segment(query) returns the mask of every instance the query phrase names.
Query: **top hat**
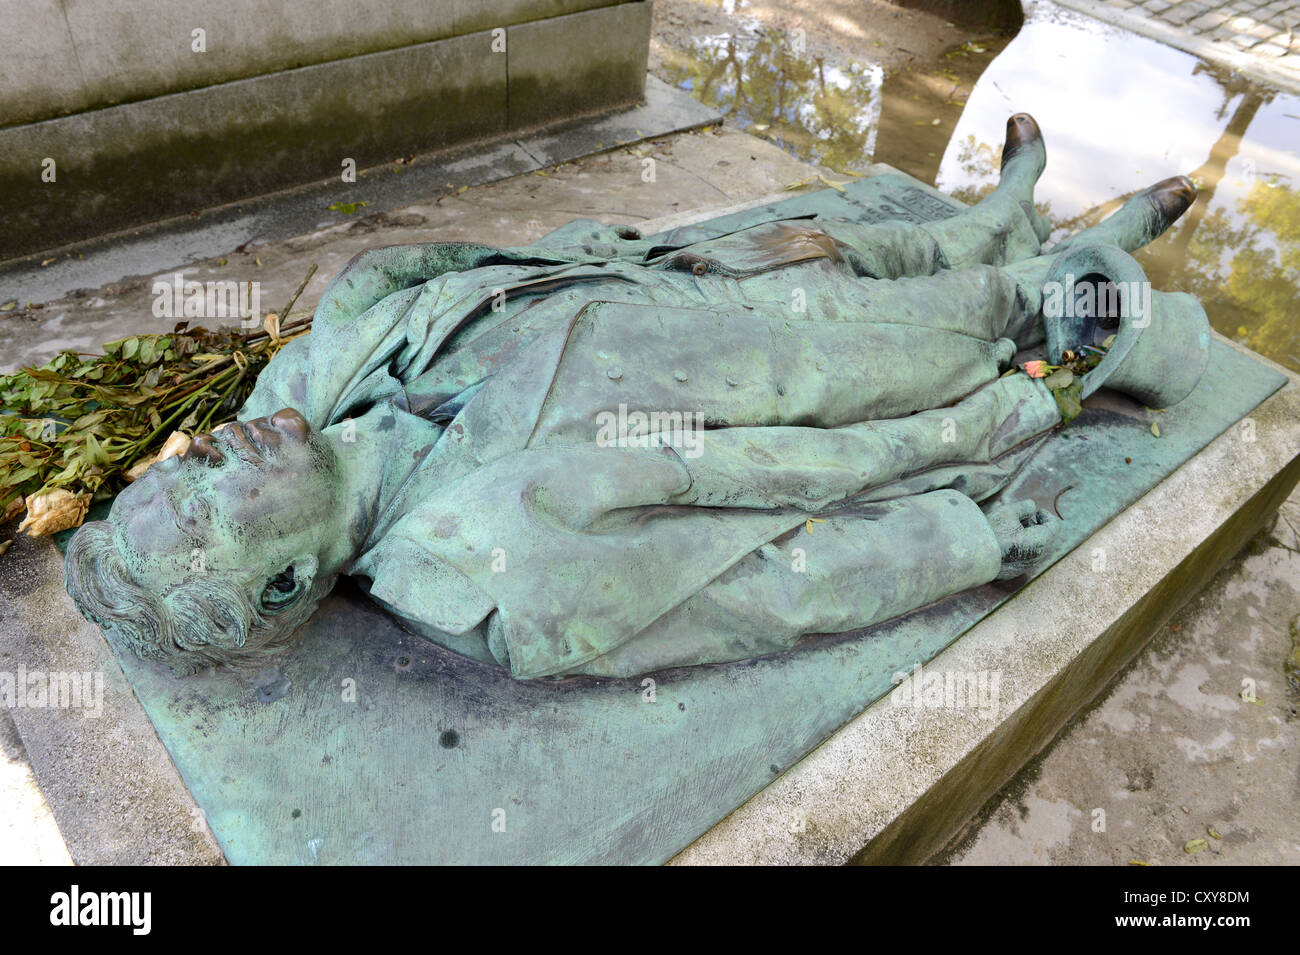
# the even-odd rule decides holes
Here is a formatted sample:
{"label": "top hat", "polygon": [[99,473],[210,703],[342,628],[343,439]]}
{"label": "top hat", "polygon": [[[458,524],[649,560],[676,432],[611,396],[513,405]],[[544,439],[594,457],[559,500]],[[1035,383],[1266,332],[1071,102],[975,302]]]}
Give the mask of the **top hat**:
{"label": "top hat", "polygon": [[1090,242],[1065,249],[1051,262],[1044,284],[1043,314],[1049,363],[1060,364],[1063,351],[1098,346],[1113,334],[1116,338],[1101,362],[1083,377],[1083,399],[1103,386],[1131,395],[1151,408],[1166,408],[1183,400],[1198,384],[1209,362],[1210,326],[1205,311],[1194,297],[1185,293],[1153,292],[1144,272],[1136,260],[1114,244]]}

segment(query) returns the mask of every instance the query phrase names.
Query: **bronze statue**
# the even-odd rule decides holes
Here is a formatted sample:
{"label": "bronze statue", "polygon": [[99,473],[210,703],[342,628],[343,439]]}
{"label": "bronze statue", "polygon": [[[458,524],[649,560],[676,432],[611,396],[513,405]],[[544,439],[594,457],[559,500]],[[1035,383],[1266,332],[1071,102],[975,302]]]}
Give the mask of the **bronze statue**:
{"label": "bronze statue", "polygon": [[[1203,310],[1189,295],[1151,293],[1130,252],[1155,238],[1191,204],[1195,190],[1182,176],[1148,188],[1103,223],[1042,254],[1048,231],[1032,200],[1046,158],[1039,127],[1023,113],[1010,119],[999,187],[963,213],[924,224],[816,218],[768,222],[691,245],[580,220],[527,247],[503,250],[462,243],[383,248],[358,255],[323,294],[310,335],[292,342],[267,366],[235,426],[194,439],[186,455],[156,464],[118,497],[107,520],[82,526],[66,553],[66,585],[84,615],[125,638],[135,651],[184,671],[258,658],[285,646],[341,574],[351,575],[408,629],[521,678],[575,674],[630,676],[672,666],[741,660],[790,648],[802,635],[853,631],[957,592],[1029,571],[1050,542],[1058,518],[1026,501],[987,505],[1063,419],[1050,389],[1012,364],[1022,350],[1037,348],[1054,364],[1073,348],[1110,349],[1083,381],[1084,396],[1105,383],[1162,408],[1185,397],[1204,370],[1210,335]],[[1072,306],[1105,290],[1118,296],[1118,308]]]}

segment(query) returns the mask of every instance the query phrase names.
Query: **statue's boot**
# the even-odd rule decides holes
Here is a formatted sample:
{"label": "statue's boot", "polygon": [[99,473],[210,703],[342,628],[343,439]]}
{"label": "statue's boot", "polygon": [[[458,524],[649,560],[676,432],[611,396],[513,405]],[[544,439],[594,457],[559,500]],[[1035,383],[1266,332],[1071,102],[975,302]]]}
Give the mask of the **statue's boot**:
{"label": "statue's boot", "polygon": [[1185,176],[1174,176],[1150,186],[1128,199],[1121,208],[1097,225],[1079,232],[1055,246],[1052,251],[1058,253],[1068,248],[1087,243],[1100,243],[1118,246],[1122,250],[1130,253],[1148,244],[1165,232],[1196,201],[1196,186]]}
{"label": "statue's boot", "polygon": [[[1196,199],[1196,188],[1186,176],[1175,176],[1152,185],[1131,197],[1113,214],[1097,225],[1084,230],[1050,248],[1043,255],[1013,263],[1005,269],[1018,282],[1021,308],[1008,333],[1023,347],[1043,340],[1046,329],[1038,313],[1042,306],[1044,285],[1049,281],[1057,281],[1066,275],[1081,275],[1083,246],[1099,247],[1095,253],[1110,262],[1119,262],[1129,258],[1101,251],[1101,247],[1129,254],[1154,240],[1170,227]],[[1145,275],[1133,274],[1134,264],[1124,272],[1129,281],[1145,280]],[[1070,347],[1064,340],[1070,336],[1061,333],[1059,345]],[[1052,344],[1058,344],[1057,335],[1046,335]]]}
{"label": "statue's boot", "polygon": [[1034,208],[1033,190],[1046,165],[1046,152],[1042,133],[1034,118],[1020,112],[1008,120],[999,183],[994,192],[968,210],[950,218],[924,224],[921,228],[932,236],[938,245],[944,268],[963,268],[981,264],[1005,265],[1038,255],[1051,229]]}
{"label": "statue's boot", "polygon": [[1174,177],[1141,191],[1104,222],[1054,247],[1050,253],[1003,270],[1017,281],[1017,308],[1009,333],[1020,346],[1043,340],[1048,362],[1059,363],[1065,351],[1110,344],[1102,362],[1084,376],[1082,397],[1086,398],[1103,385],[1129,395],[1151,407],[1163,408],[1180,402],[1197,386],[1208,364],[1211,330],[1205,311],[1194,296],[1154,291],[1142,268],[1129,253],[1161,235],[1195,199],[1194,185],[1184,177]]}

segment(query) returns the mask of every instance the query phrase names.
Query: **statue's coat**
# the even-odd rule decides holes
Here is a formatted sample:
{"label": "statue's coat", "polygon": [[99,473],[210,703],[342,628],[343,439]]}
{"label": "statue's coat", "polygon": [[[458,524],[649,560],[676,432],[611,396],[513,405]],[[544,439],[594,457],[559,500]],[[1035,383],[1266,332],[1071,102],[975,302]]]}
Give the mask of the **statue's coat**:
{"label": "statue's coat", "polygon": [[[977,503],[1001,489],[1060,417],[1042,382],[1003,374],[1032,313],[1013,274],[996,266],[1038,249],[1019,224],[1008,225],[988,264],[950,270],[924,227],[802,221],[769,223],[681,248],[624,238],[591,222],[572,224],[533,246],[509,251],[455,243],[380,249],[354,259],[325,292],[310,335],[289,343],[264,371],[241,419],[293,406],[316,427],[391,430],[379,519],[349,572],[369,582],[369,593],[416,631],[470,656],[506,664],[517,678],[576,672],[627,676],[670,665],[728,661],[787,648],[802,634],[860,628],[993,579],[1001,563],[1000,546]],[[625,411],[702,413],[706,428],[695,449],[599,445],[598,414]]]}

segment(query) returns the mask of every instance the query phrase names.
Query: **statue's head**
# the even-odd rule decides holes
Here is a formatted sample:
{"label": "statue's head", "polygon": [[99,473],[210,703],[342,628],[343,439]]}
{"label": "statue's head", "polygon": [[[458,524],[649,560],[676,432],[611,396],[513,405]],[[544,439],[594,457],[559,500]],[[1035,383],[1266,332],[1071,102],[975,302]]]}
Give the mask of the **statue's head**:
{"label": "statue's head", "polygon": [[216,435],[196,434],[186,453],[155,464],[117,497],[106,520],[86,524],[72,537],[65,559],[65,583],[81,614],[124,640],[142,657],[164,661],[181,673],[213,665],[249,662],[284,646],[330,588],[338,571],[328,555],[337,548],[338,462],[328,441],[291,408],[272,415],[222,428]]}

